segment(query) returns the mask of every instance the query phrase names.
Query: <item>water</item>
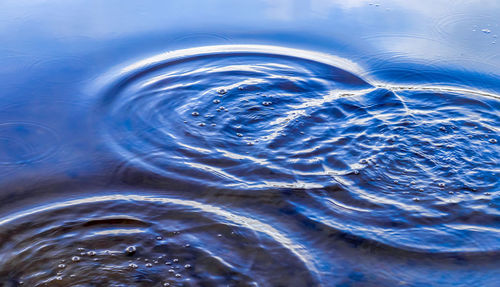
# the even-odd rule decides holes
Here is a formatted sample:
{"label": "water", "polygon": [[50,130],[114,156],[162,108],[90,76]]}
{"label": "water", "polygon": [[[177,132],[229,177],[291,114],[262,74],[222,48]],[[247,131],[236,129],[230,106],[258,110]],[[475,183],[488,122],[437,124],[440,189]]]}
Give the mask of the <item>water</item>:
{"label": "water", "polygon": [[500,28],[496,19],[500,6],[493,2],[478,3],[454,1],[412,3],[349,1],[265,1],[234,6],[219,0],[209,5],[197,2],[145,3],[82,2],[22,3],[8,1],[0,5],[0,77],[0,236],[0,286],[497,286],[500,248],[500,105],[499,46],[494,43]]}

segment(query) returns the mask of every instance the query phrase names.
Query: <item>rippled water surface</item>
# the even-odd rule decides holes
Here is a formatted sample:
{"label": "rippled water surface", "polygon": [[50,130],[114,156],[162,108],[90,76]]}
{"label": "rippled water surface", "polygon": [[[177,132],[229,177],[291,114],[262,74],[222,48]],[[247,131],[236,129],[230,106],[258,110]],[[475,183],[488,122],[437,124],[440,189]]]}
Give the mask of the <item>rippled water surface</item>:
{"label": "rippled water surface", "polygon": [[0,3],[0,64],[0,286],[441,286],[498,286],[500,262],[500,45],[495,43],[500,30],[496,16],[500,7],[495,1],[473,2],[452,1],[415,3],[348,1],[266,1],[237,5],[222,0],[209,4],[192,1],[166,3],[25,2]]}

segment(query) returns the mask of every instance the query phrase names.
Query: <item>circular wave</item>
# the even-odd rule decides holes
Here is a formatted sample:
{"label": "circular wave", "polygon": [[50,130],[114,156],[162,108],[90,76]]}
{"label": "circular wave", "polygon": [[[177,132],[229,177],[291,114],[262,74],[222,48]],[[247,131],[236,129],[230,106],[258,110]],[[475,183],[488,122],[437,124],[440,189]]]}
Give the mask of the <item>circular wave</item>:
{"label": "circular wave", "polygon": [[224,209],[194,201],[150,196],[113,194],[59,202],[26,211],[0,219],[0,253],[0,282],[14,286],[94,286],[98,285],[115,286],[289,286],[295,285],[310,286],[317,284],[306,254],[285,236],[268,224],[230,212]]}
{"label": "circular wave", "polygon": [[26,122],[7,122],[5,123],[0,123],[0,165],[5,165],[24,164],[44,159],[57,151],[59,143],[57,134],[51,129],[45,126],[39,124]]}
{"label": "circular wave", "polygon": [[349,114],[332,134],[333,138],[343,138],[342,144],[334,146],[325,159],[356,168],[352,173],[337,169],[332,175],[339,185],[307,191],[315,201],[311,206],[302,199],[291,202],[307,217],[339,230],[365,238],[409,250],[438,253],[457,253],[498,252],[500,245],[500,218],[498,202],[500,198],[500,148],[499,143],[500,103],[498,99],[469,91],[449,89],[394,87],[390,90],[379,89],[367,94],[342,99],[335,102],[335,107]]}
{"label": "circular wave", "polygon": [[353,92],[373,88],[366,81],[338,66],[356,68],[353,64],[335,57],[298,50],[261,46],[217,46],[204,48],[183,50],[157,57],[129,67],[105,92],[103,105],[109,117],[104,120],[106,130],[119,153],[125,157],[128,163],[138,163],[150,171],[183,181],[197,182],[212,186],[226,186],[244,188],[257,188],[324,185],[331,181],[331,177],[322,171],[322,162],[318,156],[298,157],[302,147],[310,139],[311,133],[328,133],[325,124],[329,119],[330,115],[315,115],[316,111],[339,97],[345,96],[346,91]]}
{"label": "circular wave", "polygon": [[120,173],[130,165],[138,166],[148,172],[181,182],[197,183],[204,186],[248,190],[286,188],[306,190],[315,203],[310,206],[301,201],[291,202],[308,218],[324,223],[338,230],[408,249],[437,252],[470,252],[497,251],[500,244],[497,234],[499,229],[498,199],[500,192],[500,134],[500,102],[498,97],[467,90],[442,87],[386,87],[369,83],[349,70],[357,71],[355,64],[334,57],[305,51],[263,46],[216,46],[172,52],[129,66],[106,88],[101,111],[107,115],[103,122],[114,148],[125,160]]}

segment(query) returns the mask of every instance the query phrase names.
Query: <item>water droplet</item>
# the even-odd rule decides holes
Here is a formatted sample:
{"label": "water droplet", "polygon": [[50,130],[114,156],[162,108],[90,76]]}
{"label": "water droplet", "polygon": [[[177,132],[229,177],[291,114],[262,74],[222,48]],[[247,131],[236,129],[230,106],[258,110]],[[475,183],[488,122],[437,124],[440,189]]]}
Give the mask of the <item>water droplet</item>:
{"label": "water droplet", "polygon": [[223,95],[227,93],[227,90],[225,89],[219,89],[218,92],[218,94]]}
{"label": "water droplet", "polygon": [[179,262],[179,259],[175,258],[176,259],[173,259],[174,264],[175,263]]}
{"label": "water droplet", "polygon": [[269,106],[273,103],[269,101],[265,101],[261,103],[263,104],[261,105],[268,106]]}
{"label": "water droplet", "polygon": [[64,264],[60,264],[59,263],[58,268],[64,268],[67,266]]}
{"label": "water droplet", "polygon": [[235,134],[239,137],[243,137],[243,134],[239,133],[237,133]]}
{"label": "water droplet", "polygon": [[126,248],[125,251],[128,256],[131,256],[135,254],[136,252],[136,247],[134,246],[130,246]]}
{"label": "water droplet", "polygon": [[163,286],[166,287],[170,286],[170,283],[164,283]]}
{"label": "water droplet", "polygon": [[360,173],[358,170],[354,170],[354,174],[357,175]]}
{"label": "water droplet", "polygon": [[153,266],[151,263],[147,263],[145,266],[149,268]]}
{"label": "water droplet", "polygon": [[199,126],[203,127],[203,126],[207,125],[206,124],[202,122],[203,123],[199,123]]}
{"label": "water droplet", "polygon": [[180,278],[182,277],[182,275],[177,273],[176,275],[175,273],[175,277]]}
{"label": "water droplet", "polygon": [[175,270],[173,269],[169,269],[168,272],[171,273],[175,273]]}
{"label": "water droplet", "polygon": [[87,254],[89,256],[95,256],[97,253],[94,251],[88,251]]}
{"label": "water droplet", "polygon": [[192,112],[192,116],[199,116],[199,113],[195,111],[196,112]]}
{"label": "water droplet", "polygon": [[73,256],[72,259],[73,262],[78,262],[82,259],[78,256]]}
{"label": "water droplet", "polygon": [[191,268],[191,265],[189,264],[187,264],[183,266],[187,269]]}
{"label": "water droplet", "polygon": [[492,33],[491,32],[491,30],[489,29],[482,29],[481,31],[486,34]]}
{"label": "water droplet", "polygon": [[221,102],[219,99],[215,99],[214,98],[213,103],[217,104]]}
{"label": "water droplet", "polygon": [[160,236],[157,236],[156,239],[157,240],[161,240],[164,239]]}
{"label": "water droplet", "polygon": [[439,183],[438,186],[442,188],[446,187],[445,186],[445,183]]}
{"label": "water droplet", "polygon": [[138,265],[133,263],[131,263],[130,262],[129,267],[134,269],[138,268]]}
{"label": "water droplet", "polygon": [[167,265],[171,265],[173,263],[169,261],[168,261],[164,263]]}
{"label": "water droplet", "polygon": [[60,276],[57,276],[55,279],[59,281],[62,281],[64,279]]}

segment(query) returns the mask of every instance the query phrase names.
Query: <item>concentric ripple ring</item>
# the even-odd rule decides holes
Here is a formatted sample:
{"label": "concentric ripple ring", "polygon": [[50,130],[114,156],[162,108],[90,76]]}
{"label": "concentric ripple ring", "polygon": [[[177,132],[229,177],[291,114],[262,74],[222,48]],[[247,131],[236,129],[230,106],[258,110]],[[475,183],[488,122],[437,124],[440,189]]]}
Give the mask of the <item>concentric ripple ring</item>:
{"label": "concentric ripple ring", "polygon": [[300,250],[292,240],[268,224],[215,206],[191,200],[136,194],[110,194],[56,202],[27,210],[0,219],[0,230],[4,236],[0,240],[0,282],[11,282],[16,286],[93,286],[96,282],[110,286],[187,286],[257,286],[299,285],[310,286],[318,284],[314,272],[315,268],[306,251]]}
{"label": "concentric ripple ring", "polygon": [[203,47],[166,53],[129,66],[105,77],[99,104],[99,113],[106,115],[101,125],[122,163],[118,172],[123,175],[130,166],[177,181],[236,190],[295,190],[300,193],[306,192],[309,197],[290,201],[300,213],[331,228],[367,239],[406,249],[440,253],[457,253],[497,252],[500,245],[498,201],[500,193],[500,102],[498,96],[476,91],[446,87],[398,87],[369,82],[356,75],[365,74],[354,63],[330,55],[300,50],[266,46],[236,46]]}

